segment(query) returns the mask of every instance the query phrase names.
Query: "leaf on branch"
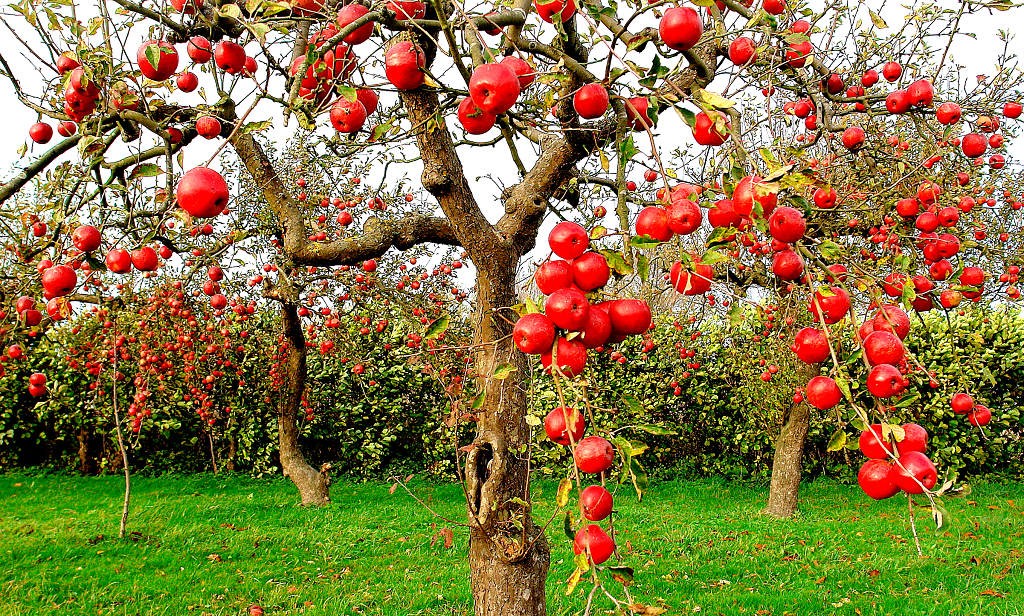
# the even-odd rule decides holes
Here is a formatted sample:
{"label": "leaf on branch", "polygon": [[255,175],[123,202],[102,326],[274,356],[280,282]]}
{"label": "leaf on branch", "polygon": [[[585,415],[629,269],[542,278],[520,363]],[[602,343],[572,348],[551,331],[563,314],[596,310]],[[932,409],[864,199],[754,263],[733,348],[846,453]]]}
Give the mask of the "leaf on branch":
{"label": "leaf on branch", "polygon": [[481,391],[478,395],[474,397],[471,406],[472,410],[478,410],[482,408],[486,400],[486,391]]}
{"label": "leaf on branch", "polygon": [[575,590],[583,574],[583,571],[577,567],[571,575],[567,582],[566,595],[567,596],[571,595]]}
{"label": "leaf on branch", "polygon": [[272,29],[270,25],[260,22],[255,23],[247,23],[246,26],[253,34],[260,43],[264,45],[266,44],[266,36]]}
{"label": "leaf on branch", "polygon": [[637,426],[638,429],[653,435],[665,436],[672,435],[676,435],[675,431],[656,424],[646,424]]}
{"label": "leaf on branch", "polygon": [[563,478],[558,487],[556,494],[556,506],[560,508],[564,507],[568,504],[572,486],[571,480],[567,478]]}
{"label": "leaf on branch", "polygon": [[628,135],[624,140],[619,143],[619,158],[620,162],[631,160],[634,155],[639,152],[634,143],[632,135]]}
{"label": "leaf on branch", "polygon": [[158,176],[164,173],[164,172],[158,165],[149,163],[139,165],[134,168],[128,178],[129,181],[137,178]]}
{"label": "leaf on branch", "polygon": [[240,132],[243,134],[263,131],[269,129],[272,125],[272,119],[268,119],[263,121],[246,123],[241,127]]}
{"label": "leaf on branch", "polygon": [[725,98],[719,94],[700,88],[698,92],[699,97],[709,106],[719,109],[728,109],[735,106],[736,102]]}
{"label": "leaf on branch", "polygon": [[847,439],[847,434],[841,429],[837,429],[828,442],[826,450],[830,452],[839,451],[845,447]]}
{"label": "leaf on branch", "polygon": [[219,14],[236,20],[241,22],[241,8],[236,4],[223,4],[218,10]]}
{"label": "leaf on branch", "polygon": [[518,371],[517,367],[508,363],[503,363],[498,365],[492,377],[499,380],[504,380],[513,373]]}
{"label": "leaf on branch", "polygon": [[429,340],[438,338],[440,336],[448,329],[450,322],[450,315],[446,314],[431,322],[427,327],[424,334],[424,338]]}
{"label": "leaf on branch", "polygon": [[650,264],[646,255],[640,254],[637,261],[637,267],[639,276],[642,282],[646,283],[649,277],[650,269]]}
{"label": "leaf on branch", "polygon": [[566,536],[570,541],[574,541],[575,535],[573,528],[574,524],[574,520],[573,516],[572,509],[570,509],[565,512],[565,516],[563,526],[563,531]]}
{"label": "leaf on branch", "polygon": [[834,260],[840,258],[842,255],[842,249],[840,245],[830,240],[825,240],[818,245],[817,248],[822,257],[828,260]]}
{"label": "leaf on branch", "polygon": [[637,494],[638,502],[642,500],[643,495],[647,488],[648,484],[648,477],[646,471],[635,457],[631,457],[629,461],[629,471],[630,477]]}
{"label": "leaf on branch", "polygon": [[586,552],[582,552],[574,555],[574,562],[577,566],[582,572],[586,572],[590,570],[590,563],[589,558]]}
{"label": "leaf on branch", "polygon": [[596,225],[591,231],[590,235],[590,239],[601,239],[607,235],[607,231],[606,227],[600,225]]}
{"label": "leaf on branch", "polygon": [[600,162],[602,168],[605,172],[609,172],[610,168],[610,162],[607,156],[603,150],[599,150],[599,154]]}
{"label": "leaf on branch", "polygon": [[661,244],[662,242],[647,236],[631,236],[629,244],[633,247],[641,249],[648,249],[653,248]]}
{"label": "leaf on branch", "polygon": [[728,261],[729,257],[724,253],[716,251],[706,251],[700,258],[701,264],[708,265],[712,265],[723,262]]}
{"label": "leaf on branch", "polygon": [[542,312],[533,298],[527,295],[525,302],[526,310],[524,314],[532,314]]}
{"label": "leaf on branch", "polygon": [[629,408],[630,412],[636,414],[640,414],[644,413],[644,408],[640,400],[635,396],[627,394],[622,396],[622,399]]}
{"label": "leaf on branch", "polygon": [[696,121],[696,115],[692,112],[684,108],[674,105],[673,108],[679,118],[692,129],[695,125]]}
{"label": "leaf on branch", "polygon": [[634,576],[634,572],[631,567],[623,566],[608,567],[608,571],[612,574],[612,578],[625,586],[629,586],[633,582]]}
{"label": "leaf on branch", "polygon": [[869,7],[869,15],[872,22],[876,28],[880,29],[884,29],[888,28],[887,23],[873,10]]}
{"label": "leaf on branch", "polygon": [[607,263],[612,270],[621,276],[627,276],[633,274],[633,267],[624,257],[620,252],[614,250],[606,249],[598,251],[605,257]]}

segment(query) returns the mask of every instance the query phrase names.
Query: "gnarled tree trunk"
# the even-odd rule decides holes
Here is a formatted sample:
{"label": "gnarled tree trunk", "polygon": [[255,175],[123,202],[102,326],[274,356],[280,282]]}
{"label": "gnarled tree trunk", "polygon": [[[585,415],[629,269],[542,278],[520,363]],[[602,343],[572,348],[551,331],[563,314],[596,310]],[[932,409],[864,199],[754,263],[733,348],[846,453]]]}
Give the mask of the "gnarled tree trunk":
{"label": "gnarled tree trunk", "polygon": [[[802,461],[804,446],[810,423],[810,407],[805,401],[792,404],[786,414],[779,435],[776,439],[768,501],[763,513],[779,518],[787,518],[792,516],[798,511],[798,497],[802,471]],[[819,370],[817,365],[810,365],[798,371],[804,383],[817,374]]]}
{"label": "gnarled tree trunk", "polygon": [[278,433],[280,457],[284,475],[290,478],[299,490],[303,505],[320,506],[329,504],[329,478],[309,465],[300,448],[298,429],[296,418],[299,411],[307,374],[306,353],[306,343],[295,304],[282,303],[282,320],[286,349],[282,364],[284,378],[278,403],[279,419]]}
{"label": "gnarled tree trunk", "polygon": [[[524,356],[511,344],[511,321],[515,315],[503,315],[500,308],[515,304],[514,284],[517,255],[511,250],[479,269],[477,278],[479,327],[476,341],[479,346],[475,364],[486,399],[474,443],[476,447],[467,457],[466,472],[469,523],[472,527],[469,552],[471,584],[475,616],[542,616],[546,614],[545,586],[550,562],[550,552],[546,536],[533,521],[529,508],[510,502],[517,498],[530,503],[527,458],[518,452],[530,439],[530,431],[525,421],[526,389],[523,376],[528,370]],[[519,369],[506,379],[488,378],[501,363],[511,363]]]}

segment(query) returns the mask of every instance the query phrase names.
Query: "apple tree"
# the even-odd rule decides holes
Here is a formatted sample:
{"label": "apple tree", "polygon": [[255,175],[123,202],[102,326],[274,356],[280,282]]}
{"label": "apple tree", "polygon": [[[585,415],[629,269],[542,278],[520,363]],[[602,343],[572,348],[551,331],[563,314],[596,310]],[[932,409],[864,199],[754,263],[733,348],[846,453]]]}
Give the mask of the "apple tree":
{"label": "apple tree", "polygon": [[[1020,115],[1018,70],[1004,69],[974,86],[952,66],[949,49],[965,13],[1011,8],[998,0],[948,10],[932,5],[914,7],[898,29],[862,3],[832,3],[823,9],[797,2],[602,3],[561,0],[474,5],[457,2],[398,0],[370,5],[316,0],[101,2],[94,6],[24,0],[2,9],[15,37],[0,55],[9,95],[43,119],[27,130],[34,150],[0,192],[7,215],[31,223],[6,229],[26,263],[52,256],[40,275],[50,297],[67,297],[77,286],[76,271],[129,291],[139,280],[132,271],[193,281],[220,267],[279,304],[283,331],[276,354],[281,463],[307,505],[327,503],[329,477],[309,464],[297,443],[312,337],[302,314],[322,275],[333,279],[330,304],[344,303],[394,253],[424,246],[459,248],[472,266],[473,441],[463,449],[472,585],[476,614],[544,614],[549,549],[545,531],[531,518],[527,356],[534,353],[556,384],[560,403],[545,428],[554,441],[574,448],[578,512],[568,511],[569,526],[603,520],[612,507],[602,484],[584,488],[581,475],[594,474],[604,483],[614,460],[638,484],[632,444],[585,433],[588,422],[585,368],[588,353],[649,329],[656,282],[664,275],[679,298],[707,293],[717,270],[759,273],[755,260],[774,255],[758,286],[808,304],[834,361],[831,326],[843,322],[853,303],[880,305],[879,278],[911,304],[934,290],[909,282],[928,261],[942,262],[951,241],[888,214],[897,196],[912,196],[942,225],[946,202],[959,193],[946,162],[1006,147],[982,132]],[[578,568],[569,585],[592,579],[586,610],[598,599],[637,612],[624,569],[599,566],[615,552],[614,534],[590,523],[574,533]],[[821,410],[838,405],[850,381],[837,360],[805,394]],[[533,271],[522,271],[547,218],[562,217],[546,239],[555,258]],[[645,166],[644,180],[661,182],[662,195],[644,199],[629,178]],[[975,271],[946,261],[967,293],[982,293]],[[449,320],[443,315],[427,322],[421,338],[440,339]],[[870,318],[876,329],[894,328],[902,313],[886,310]],[[484,154],[495,191],[470,181]],[[853,238],[866,224],[885,250],[871,251]],[[734,296],[730,317],[740,319],[752,300],[749,291]],[[547,299],[519,302],[527,276]],[[1004,227],[1003,207],[986,208],[987,228]],[[891,393],[904,386],[899,367],[885,363]],[[962,243],[973,259],[1003,254]],[[606,589],[606,577],[624,583],[622,599]],[[996,170],[1007,167],[1003,153],[981,162]],[[210,308],[224,312],[229,299],[214,292]],[[899,88],[885,95],[875,68]],[[908,491],[933,487],[911,478]],[[887,137],[908,135],[894,151]],[[355,205],[363,225],[353,230]],[[712,196],[702,207],[692,196]]]}

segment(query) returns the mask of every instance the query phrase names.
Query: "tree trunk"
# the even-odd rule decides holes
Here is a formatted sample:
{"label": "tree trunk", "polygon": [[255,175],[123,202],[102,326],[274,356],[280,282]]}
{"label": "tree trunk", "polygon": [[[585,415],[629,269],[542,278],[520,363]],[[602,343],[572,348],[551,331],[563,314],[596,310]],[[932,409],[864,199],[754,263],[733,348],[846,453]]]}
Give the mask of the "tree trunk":
{"label": "tree trunk", "polygon": [[[530,442],[530,430],[525,421],[526,405],[525,376],[528,370],[525,358],[512,344],[510,322],[516,319],[512,313],[504,314],[501,308],[515,304],[514,284],[517,259],[512,249],[488,259],[475,262],[488,264],[478,270],[477,280],[479,328],[476,337],[478,351],[475,360],[480,390],[486,392],[486,400],[479,419],[474,450],[467,456],[466,471],[469,522],[472,527],[469,552],[471,584],[475,616],[543,616],[547,613],[545,589],[550,560],[550,552],[546,536],[533,522],[529,508],[513,503],[512,498],[530,502],[528,461],[519,448]],[[504,380],[489,377],[500,363],[511,363],[519,369]]]}
{"label": "tree trunk", "polygon": [[227,458],[224,465],[225,470],[233,473],[236,469],[236,460],[238,449],[237,421],[235,414],[238,411],[234,409],[227,421],[228,443],[228,447]]}
{"label": "tree trunk", "polygon": [[309,465],[300,448],[296,418],[299,411],[307,374],[306,353],[306,343],[295,304],[282,303],[282,318],[286,349],[286,355],[282,361],[284,377],[278,405],[279,415],[279,425],[278,430],[280,458],[283,472],[295,485],[300,493],[302,505],[321,506],[329,503],[329,478]]}
{"label": "tree trunk", "polygon": [[[787,518],[792,516],[798,511],[798,495],[802,469],[802,461],[804,446],[810,423],[810,407],[805,401],[791,405],[785,417],[784,422],[776,439],[768,501],[763,513],[778,518]],[[818,373],[818,365],[811,365],[802,370],[798,370],[799,376],[806,382]]]}
{"label": "tree trunk", "polygon": [[95,446],[95,437],[89,425],[84,424],[79,427],[79,431],[77,436],[79,443],[78,453],[80,462],[80,468],[83,475],[95,475],[98,471],[98,467],[94,450]]}

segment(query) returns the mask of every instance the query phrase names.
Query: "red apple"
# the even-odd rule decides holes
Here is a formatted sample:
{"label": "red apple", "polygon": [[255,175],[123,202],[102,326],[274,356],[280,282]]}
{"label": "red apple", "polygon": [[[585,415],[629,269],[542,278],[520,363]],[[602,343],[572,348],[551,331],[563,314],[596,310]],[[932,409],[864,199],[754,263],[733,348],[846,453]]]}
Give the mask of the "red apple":
{"label": "red apple", "polygon": [[585,229],[575,222],[564,221],[557,224],[551,231],[548,238],[549,247],[555,254],[563,259],[570,260],[582,255],[589,248],[589,237]]}
{"label": "red apple", "polygon": [[903,391],[905,387],[905,381],[898,368],[889,364],[880,364],[873,367],[868,376],[867,383],[867,387],[870,393],[875,396],[881,398],[888,398],[897,395]]}
{"label": "red apple", "polygon": [[206,167],[195,167],[182,175],[177,187],[177,197],[178,205],[192,216],[196,218],[210,218],[216,216],[222,212],[228,201],[228,187],[220,173]]}
{"label": "red apple", "polygon": [[119,249],[112,249],[106,255],[105,260],[107,267],[111,272],[118,273],[126,273],[131,270],[132,265],[131,260],[131,256],[127,250]]}
{"label": "red apple", "polygon": [[656,206],[649,206],[642,209],[637,218],[636,225],[636,235],[641,236],[645,236],[661,242],[665,242],[671,239],[673,232],[669,229],[665,210]]}
{"label": "red apple", "polygon": [[769,221],[769,231],[773,238],[781,242],[792,244],[804,237],[806,229],[806,221],[800,211],[790,207],[783,207],[776,210],[772,215]]}
{"label": "red apple", "polygon": [[513,340],[519,350],[527,354],[538,354],[550,351],[555,338],[555,330],[554,325],[548,316],[538,313],[532,313],[523,316],[516,323],[513,329]]}
{"label": "red apple", "polygon": [[858,474],[858,484],[867,495],[876,500],[882,500],[892,497],[901,490],[890,479],[892,466],[887,460],[874,459],[866,462],[861,468]]}
{"label": "red apple", "polygon": [[216,65],[221,69],[230,74],[236,74],[240,73],[244,70],[247,56],[243,47],[233,41],[227,40],[223,40],[216,45],[214,52],[214,60]]}
{"label": "red apple", "polygon": [[469,92],[474,103],[482,110],[495,116],[506,112],[514,105],[520,93],[520,86],[518,77],[507,65],[496,63],[489,63],[479,67],[473,72],[469,84]]}
{"label": "red apple", "polygon": [[811,327],[805,327],[799,331],[795,337],[794,342],[791,349],[801,361],[810,364],[816,364],[825,361],[830,355],[830,350],[826,336],[822,332],[815,328]]}
{"label": "red apple", "polygon": [[534,281],[540,291],[545,295],[549,295],[559,289],[568,287],[574,283],[574,274],[572,266],[569,261],[560,260],[546,262],[537,269],[534,276]]}
{"label": "red apple", "polygon": [[613,497],[603,486],[597,485],[591,485],[584,489],[580,495],[580,502],[584,517],[590,521],[599,521],[604,519],[609,516],[613,508]]}
{"label": "red apple", "polygon": [[888,364],[897,365],[904,358],[905,350],[900,338],[895,334],[889,331],[874,331],[863,340],[863,346],[866,358],[871,365]]}
{"label": "red apple", "polygon": [[922,494],[924,490],[932,488],[937,483],[937,472],[935,466],[925,454],[916,451],[912,451],[900,456],[897,464],[893,465],[889,478],[894,484],[908,494]]}
{"label": "red apple", "polygon": [[570,331],[579,331],[586,321],[587,312],[591,309],[584,294],[575,288],[563,288],[555,291],[546,299],[544,308],[545,313],[557,327]]}
{"label": "red apple", "polygon": [[137,62],[141,71],[145,77],[155,81],[163,81],[168,79],[176,72],[179,60],[177,52],[172,44],[166,41],[148,40],[141,45],[137,53]]}
{"label": "red apple", "polygon": [[915,423],[907,423],[902,426],[905,434],[903,440],[897,442],[896,446],[899,454],[902,455],[912,451],[924,453],[927,447],[928,434],[925,428]]}
{"label": "red apple", "polygon": [[465,131],[470,134],[477,135],[486,133],[492,128],[496,121],[496,116],[492,114],[485,112],[476,105],[470,97],[466,97],[460,104],[458,110],[458,118]]}
{"label": "red apple", "polygon": [[54,132],[52,126],[44,122],[40,122],[32,125],[29,130],[29,135],[32,140],[37,143],[42,144],[48,143],[52,138]]}
{"label": "red apple", "polygon": [[827,410],[833,408],[841,401],[843,396],[841,391],[833,379],[825,376],[816,376],[809,381],[806,387],[806,399],[811,405],[820,410]]}
{"label": "red apple", "polygon": [[99,247],[101,239],[100,232],[95,227],[88,225],[80,225],[72,234],[72,241],[76,248],[84,252],[91,252],[95,250]]}
{"label": "red apple", "polygon": [[[336,20],[339,30],[343,29],[370,11],[362,4],[354,2],[344,6],[338,10]],[[370,38],[373,32],[374,22],[370,21],[355,30],[343,38],[344,42],[349,45],[356,45],[366,41]]]}
{"label": "red apple", "polygon": [[590,557],[595,565],[599,565],[608,560],[614,552],[615,546],[614,542],[597,524],[590,524],[585,528],[580,530],[576,535],[574,541],[574,553],[579,554],[589,552]]}
{"label": "red apple", "polygon": [[674,233],[684,235],[688,235],[699,229],[703,221],[703,215],[699,206],[694,202],[688,199],[683,198],[679,199],[673,199],[665,209],[665,217],[668,228]]}
{"label": "red apple", "polygon": [[415,43],[411,41],[404,40],[394,44],[385,54],[385,73],[388,81],[401,90],[411,90],[420,87],[424,81],[425,55],[422,49]]}
{"label": "red apple", "polygon": [[687,7],[674,7],[666,10],[659,24],[659,33],[662,40],[669,48],[678,51],[685,51],[691,49],[700,39],[703,32],[703,24],[701,18],[693,8]]}
{"label": "red apple", "polygon": [[354,133],[359,131],[363,126],[366,120],[366,110],[362,104],[358,100],[352,101],[344,97],[340,97],[333,105],[330,114],[330,120],[333,127],[340,133]]}
{"label": "red apple", "polygon": [[573,281],[584,292],[603,287],[607,282],[610,276],[610,269],[604,256],[595,252],[587,252],[572,261]]}
{"label": "red apple", "polygon": [[611,467],[615,458],[615,453],[611,443],[602,437],[592,436],[580,440],[574,451],[574,458],[577,466],[582,472],[594,474],[601,473]]}
{"label": "red apple", "polygon": [[883,432],[881,424],[874,424],[860,434],[859,445],[861,451],[866,457],[874,459],[884,459],[894,452],[893,444],[886,438],[882,438]]}
{"label": "red apple", "polygon": [[552,360],[554,355],[558,367],[567,377],[572,378],[582,373],[585,367],[587,356],[587,350],[580,341],[576,339],[568,340],[563,337],[558,337],[553,350],[549,350],[541,354],[541,363],[545,372],[550,372],[552,368]]}
{"label": "red apple", "polygon": [[141,271],[156,271],[158,264],[158,258],[154,249],[150,247],[146,246],[133,251],[130,254],[132,262],[135,268]]}
{"label": "red apple", "polygon": [[55,265],[42,272],[41,281],[45,292],[52,297],[58,297],[66,295],[72,292],[77,285],[77,276],[74,270],[70,267],[66,265]]}
{"label": "red apple", "polygon": [[544,422],[545,431],[549,439],[560,445],[569,445],[573,443],[579,443],[586,429],[586,422],[582,413],[573,408],[560,406],[548,413]]}
{"label": "red apple", "polygon": [[574,96],[573,102],[576,113],[585,119],[593,119],[603,116],[609,106],[609,98],[607,89],[602,85],[598,83],[589,83],[580,88]]}

